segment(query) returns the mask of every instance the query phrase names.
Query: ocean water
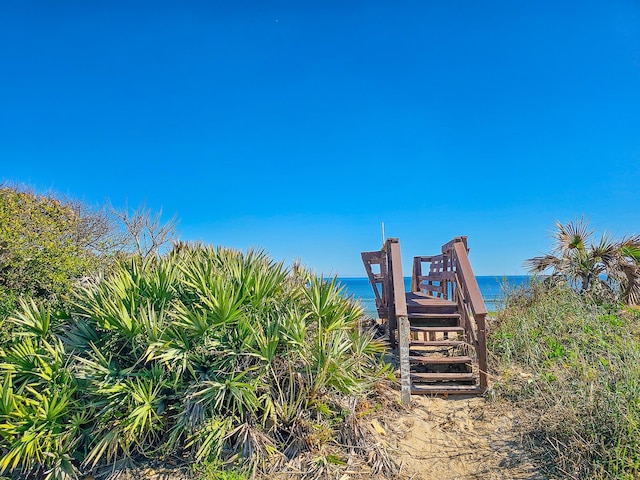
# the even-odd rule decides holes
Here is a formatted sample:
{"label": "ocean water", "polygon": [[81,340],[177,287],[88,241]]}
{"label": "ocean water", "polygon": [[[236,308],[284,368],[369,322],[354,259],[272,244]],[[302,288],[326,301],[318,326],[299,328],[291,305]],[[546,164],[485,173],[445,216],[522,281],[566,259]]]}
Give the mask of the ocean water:
{"label": "ocean water", "polygon": [[[506,291],[520,287],[529,283],[531,276],[477,276],[476,278],[478,285],[488,311],[494,311],[500,308],[502,300]],[[360,300],[367,314],[371,316],[377,316],[375,305],[375,296],[367,278],[365,277],[343,277],[337,279],[345,289],[346,294]],[[405,277],[405,290],[409,291],[411,279],[410,277]]]}

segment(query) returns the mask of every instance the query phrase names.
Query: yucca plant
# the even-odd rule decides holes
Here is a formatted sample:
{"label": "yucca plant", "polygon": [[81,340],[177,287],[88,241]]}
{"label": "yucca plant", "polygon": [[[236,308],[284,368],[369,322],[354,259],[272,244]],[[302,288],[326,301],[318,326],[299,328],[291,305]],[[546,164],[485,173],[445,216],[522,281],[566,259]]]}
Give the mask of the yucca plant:
{"label": "yucca plant", "polygon": [[[91,469],[126,458],[154,458],[173,453],[196,461],[234,461],[250,469],[266,471],[303,452],[321,449],[340,428],[347,399],[365,395],[386,370],[381,360],[382,346],[360,327],[362,309],[344,296],[334,280],[324,280],[299,267],[291,271],[259,251],[240,252],[233,249],[183,245],[161,258],[125,261],[103,280],[79,289],[67,316],[48,318],[48,311],[29,303],[11,320],[19,335],[0,361],[7,381],[2,405],[24,405],[31,408],[42,400],[35,393],[45,392],[55,399],[54,413],[45,414],[53,440],[39,441],[37,454],[20,428],[29,427],[13,419],[14,406],[1,415],[0,433],[6,440],[0,465],[16,476],[40,471],[34,465],[46,456],[47,468],[62,472]],[[82,412],[93,414],[89,422]]]}

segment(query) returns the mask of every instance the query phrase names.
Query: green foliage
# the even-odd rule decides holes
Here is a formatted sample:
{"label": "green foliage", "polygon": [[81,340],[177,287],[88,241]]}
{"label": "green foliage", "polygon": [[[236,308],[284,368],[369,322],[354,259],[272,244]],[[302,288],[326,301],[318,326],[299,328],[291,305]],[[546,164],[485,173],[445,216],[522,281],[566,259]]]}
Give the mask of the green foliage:
{"label": "green foliage", "polygon": [[157,258],[161,249],[174,240],[176,220],[172,219],[163,225],[160,220],[160,214],[154,215],[143,206],[132,212],[115,210],[111,207],[94,208],[78,201],[57,198],[51,195],[42,195],[20,188],[0,185],[0,320],[4,319],[16,309],[19,298],[34,298],[41,302],[58,307],[62,306],[73,286],[80,279],[87,280],[102,274],[120,259],[136,256],[146,259]]}
{"label": "green foliage", "polygon": [[227,469],[220,461],[215,461],[213,462],[207,462],[196,467],[195,472],[199,480],[246,480],[249,478],[241,472],[233,469]]}
{"label": "green foliage", "polygon": [[529,291],[512,293],[506,300],[506,309],[500,312],[489,339],[490,349],[496,356],[499,380],[493,387],[497,396],[517,403],[532,413],[534,420],[529,427],[534,446],[553,475],[565,476],[570,472],[571,478],[600,479],[636,479],[640,473],[640,317],[634,310],[611,312],[564,285],[550,286],[535,282]]}
{"label": "green foliage", "polygon": [[82,257],[72,235],[75,220],[73,211],[54,199],[6,188],[0,188],[0,285],[12,291],[34,295],[46,299],[51,299],[69,290],[71,279],[81,274],[86,268],[86,258]]}
{"label": "green foliage", "polygon": [[541,273],[550,270],[555,281],[563,280],[577,290],[602,303],[622,301],[627,304],[634,305],[640,304],[640,235],[626,236],[619,240],[614,240],[610,234],[604,232],[596,243],[588,243],[593,233],[586,221],[582,218],[564,225],[557,221],[552,253],[526,261],[533,273]]}
{"label": "green foliage", "polygon": [[113,252],[110,248],[116,240],[113,229],[103,212],[91,210],[77,202],[63,202],[51,196],[47,196],[0,185],[0,319],[6,318],[18,305],[18,297],[31,297],[51,305],[59,305],[78,278],[93,273],[110,260]]}
{"label": "green foliage", "polygon": [[0,374],[5,378],[0,415],[0,471],[19,476],[28,473],[57,472],[49,478],[73,478],[75,470],[86,470],[127,457],[155,458],[172,453],[205,463],[229,461],[253,470],[267,471],[286,459],[307,451],[320,451],[337,438],[343,438],[353,421],[345,425],[345,405],[356,406],[350,399],[365,395],[387,371],[381,360],[382,346],[359,327],[363,311],[344,297],[334,281],[324,281],[300,269],[291,272],[261,252],[242,253],[231,249],[181,245],[165,257],[126,261],[100,282],[79,288],[67,313],[53,314],[33,302],[22,302],[20,310],[8,320],[16,334],[0,357]]}

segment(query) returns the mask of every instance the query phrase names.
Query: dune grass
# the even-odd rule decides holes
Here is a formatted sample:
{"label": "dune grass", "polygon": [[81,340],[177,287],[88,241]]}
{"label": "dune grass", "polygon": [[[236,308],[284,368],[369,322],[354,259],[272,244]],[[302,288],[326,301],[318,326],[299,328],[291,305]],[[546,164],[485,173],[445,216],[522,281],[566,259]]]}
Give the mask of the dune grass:
{"label": "dune grass", "polygon": [[529,413],[522,421],[526,439],[542,468],[555,478],[632,480],[640,477],[640,310],[599,304],[563,285],[548,286],[535,282],[530,289],[512,292],[507,295],[504,309],[497,313],[489,337],[489,347],[494,356],[497,380],[491,393],[496,398],[513,402]]}

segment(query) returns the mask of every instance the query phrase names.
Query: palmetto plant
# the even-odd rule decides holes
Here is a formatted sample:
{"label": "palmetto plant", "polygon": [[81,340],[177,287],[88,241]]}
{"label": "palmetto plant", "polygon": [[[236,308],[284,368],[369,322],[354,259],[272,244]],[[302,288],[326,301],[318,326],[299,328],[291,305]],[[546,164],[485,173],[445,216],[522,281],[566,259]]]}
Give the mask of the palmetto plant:
{"label": "palmetto plant", "polygon": [[552,253],[530,259],[526,262],[531,272],[538,273],[550,270],[552,275],[567,280],[575,288],[583,292],[590,292],[600,295],[607,293],[616,297],[624,303],[636,305],[640,303],[640,235],[626,236],[617,241],[609,234],[604,232],[594,244],[589,242],[594,232],[583,218],[564,224],[556,222],[556,230],[553,235],[554,243]]}
{"label": "palmetto plant", "polygon": [[83,431],[89,420],[86,410],[82,409],[76,394],[77,385],[68,363],[68,355],[62,342],[50,331],[57,327],[51,324],[52,317],[46,309],[39,308],[32,302],[22,302],[23,311],[14,317],[17,339],[0,352],[0,376],[2,380],[2,390],[0,402],[0,430],[1,446],[0,471],[8,470],[29,473],[49,479],[61,479],[74,478],[77,472],[73,457],[83,437]]}
{"label": "palmetto plant", "polygon": [[0,372],[4,379],[0,408],[0,470],[18,477],[45,474],[52,478],[72,478],[76,473],[128,457],[153,457],[175,454],[195,460],[232,459],[263,471],[305,450],[318,448],[317,442],[306,441],[320,428],[340,430],[344,400],[366,394],[385,373],[381,345],[359,327],[363,311],[343,295],[335,280],[323,280],[300,268],[291,271],[259,251],[240,252],[232,249],[182,245],[161,258],[123,263],[109,276],[76,292],[74,305],[66,315],[52,317],[47,310],[28,303],[10,319],[18,336],[0,352]]}

